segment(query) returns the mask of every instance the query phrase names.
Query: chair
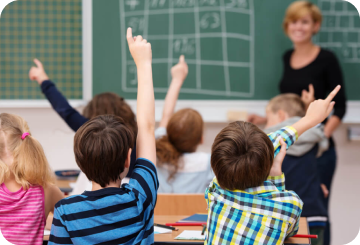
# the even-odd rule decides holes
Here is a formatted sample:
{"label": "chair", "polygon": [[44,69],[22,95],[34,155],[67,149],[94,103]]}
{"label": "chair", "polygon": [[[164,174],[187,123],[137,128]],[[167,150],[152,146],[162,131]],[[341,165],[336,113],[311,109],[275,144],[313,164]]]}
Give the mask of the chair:
{"label": "chair", "polygon": [[207,203],[205,199],[204,194],[157,194],[157,201],[156,206],[154,212],[155,215],[192,215],[196,213],[200,213],[207,214]]}

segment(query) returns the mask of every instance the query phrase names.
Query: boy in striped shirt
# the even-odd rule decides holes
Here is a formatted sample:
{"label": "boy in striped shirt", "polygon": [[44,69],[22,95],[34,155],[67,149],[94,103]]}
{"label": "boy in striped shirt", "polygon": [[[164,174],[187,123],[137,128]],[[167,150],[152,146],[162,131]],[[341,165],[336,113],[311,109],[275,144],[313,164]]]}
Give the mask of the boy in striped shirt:
{"label": "boy in striped shirt", "polygon": [[126,33],[130,51],[137,67],[138,79],[137,121],[138,127],[137,144],[137,160],[129,183],[120,187],[121,179],[126,176],[130,164],[131,148],[134,144],[132,132],[120,117],[109,115],[97,116],[86,123],[75,133],[74,148],[76,160],[78,165],[92,183],[92,191],[86,191],[82,194],[69,197],[57,203],[55,209],[49,244],[154,244],[154,238],[153,225],[154,221],[153,212],[157,198],[158,180],[155,166],[156,156],[154,130],[155,126],[154,113],[154,97],[151,65],[152,53],[150,44],[140,36],[133,38],[130,27]]}
{"label": "boy in striped shirt", "polygon": [[283,244],[286,237],[292,236],[297,233],[303,203],[296,193],[285,190],[285,178],[281,170],[282,162],[286,154],[286,149],[293,144],[301,134],[324,120],[332,110],[335,102],[331,102],[341,87],[339,86],[324,100],[318,100],[311,103],[305,116],[290,127],[285,127],[273,133],[267,135],[254,125],[246,122],[233,122],[223,129],[216,137],[212,147],[211,158],[211,166],[216,176],[210,184],[205,193],[208,204],[207,234],[205,244]]}

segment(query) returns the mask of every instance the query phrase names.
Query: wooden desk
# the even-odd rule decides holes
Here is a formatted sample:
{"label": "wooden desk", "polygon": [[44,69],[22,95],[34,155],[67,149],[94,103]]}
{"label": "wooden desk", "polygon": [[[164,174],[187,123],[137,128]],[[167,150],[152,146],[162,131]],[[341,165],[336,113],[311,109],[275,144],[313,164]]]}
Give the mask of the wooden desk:
{"label": "wooden desk", "polygon": [[[178,231],[172,231],[172,233],[164,234],[154,234],[156,244],[173,244],[171,243],[179,244],[183,243],[190,244],[203,244],[203,241],[183,240],[174,240],[174,238],[181,234],[182,231],[187,230],[200,230],[203,228],[199,226],[180,226]],[[159,215],[154,218],[155,223],[163,224],[168,223],[174,223],[188,216],[161,216]],[[306,245],[311,244],[310,239],[306,238],[290,238],[285,240],[285,244],[291,244]],[[299,234],[309,234],[308,224],[306,218],[301,218],[299,228]],[[49,236],[44,236],[44,241],[48,241]],[[48,220],[49,223],[49,217]]]}

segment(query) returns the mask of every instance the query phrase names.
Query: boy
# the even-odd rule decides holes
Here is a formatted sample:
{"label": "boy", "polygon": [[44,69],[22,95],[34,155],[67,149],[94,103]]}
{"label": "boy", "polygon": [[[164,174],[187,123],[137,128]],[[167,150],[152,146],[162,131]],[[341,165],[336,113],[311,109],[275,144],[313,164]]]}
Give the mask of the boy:
{"label": "boy", "polygon": [[[320,178],[317,172],[317,157],[320,157],[323,152],[327,150],[329,143],[323,131],[322,126],[317,126],[310,129],[303,134],[292,147],[287,150],[286,156],[283,162],[282,169],[286,177],[285,184],[288,190],[294,190],[304,203],[304,207],[302,211],[302,216],[307,217],[309,224],[311,234],[317,234],[319,239],[312,239],[312,244],[323,244],[323,235],[328,215],[324,201],[328,194],[328,191],[325,185],[321,183]],[[264,133],[269,133],[278,130],[287,125],[292,125],[301,119],[305,114],[305,106],[300,97],[295,94],[282,94],[273,98],[268,104],[266,110],[267,124]]]}
{"label": "boy", "polygon": [[154,130],[155,126],[154,113],[154,97],[151,64],[152,54],[150,44],[140,36],[133,38],[130,27],[126,33],[130,51],[137,67],[138,77],[137,123],[138,127],[137,144],[137,160],[129,183],[120,187],[121,179],[126,176],[126,170],[129,166],[133,143],[133,134],[121,118],[113,115],[105,115],[96,117],[87,122],[76,132],[74,140],[74,150],[77,163],[80,168],[92,182],[92,191],[86,191],[82,194],[69,197],[58,202],[55,209],[49,244],[154,244],[153,219],[153,212],[157,197],[158,181],[155,165],[156,157]]}
{"label": "boy", "polygon": [[334,105],[331,101],[339,90],[341,86],[337,86],[325,100],[317,100],[311,103],[305,116],[290,127],[285,127],[268,136],[253,124],[245,122],[233,122],[223,129],[216,137],[212,147],[211,164],[215,177],[206,191],[205,195],[209,207],[206,244],[283,244],[286,237],[296,234],[302,207],[302,201],[294,192],[285,191],[284,176],[281,169],[282,161],[286,154],[286,148],[294,143],[297,137],[324,120],[330,113]]}

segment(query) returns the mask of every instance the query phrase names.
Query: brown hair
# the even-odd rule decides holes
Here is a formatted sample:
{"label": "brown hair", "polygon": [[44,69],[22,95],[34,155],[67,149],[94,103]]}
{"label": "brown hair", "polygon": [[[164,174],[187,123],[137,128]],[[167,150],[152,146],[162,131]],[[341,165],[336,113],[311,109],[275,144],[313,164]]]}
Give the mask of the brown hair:
{"label": "brown hair", "polygon": [[179,157],[184,153],[195,152],[197,147],[200,143],[202,139],[203,131],[203,121],[201,115],[195,110],[189,108],[180,110],[174,114],[169,121],[167,128],[167,135],[161,138],[156,141],[156,150],[158,161],[159,159],[158,165],[160,166],[166,164],[171,166],[170,175],[168,180],[172,179],[176,173],[179,167],[178,162]]}
{"label": "brown hair", "polygon": [[277,96],[270,100],[267,106],[273,113],[277,113],[279,110],[283,110],[290,116],[288,117],[292,117],[296,116],[301,117],[305,116],[306,111],[306,107],[304,103],[301,99],[301,97],[296,94],[288,93],[284,93],[286,94],[281,94]]}
{"label": "brown hair", "polygon": [[272,142],[265,133],[256,126],[248,122],[237,121],[232,123],[231,123],[220,132],[216,137],[212,146],[211,159],[211,166],[218,181],[221,187],[230,190],[243,190],[247,188],[260,186],[268,177],[273,162],[274,154],[274,148]]}
{"label": "brown hair", "polygon": [[295,1],[287,8],[285,17],[283,21],[283,28],[285,33],[287,34],[287,28],[289,23],[293,21],[295,21],[303,17],[308,14],[310,14],[312,18],[315,23],[320,23],[321,25],[322,19],[322,15],[320,9],[314,4],[308,1]]}
{"label": "brown hair", "polygon": [[134,143],[134,136],[132,130],[129,129],[122,118],[112,115],[101,115],[90,120],[80,127],[76,133],[74,139],[74,151],[76,161],[79,167],[85,174],[89,180],[97,183],[104,187],[112,181],[117,181],[120,177],[120,175],[125,169],[124,165],[127,158],[129,149],[133,147]]}
{"label": "brown hair", "polygon": [[133,132],[135,139],[137,134],[137,127],[136,118],[131,108],[125,101],[123,98],[114,93],[106,92],[107,93],[102,93],[95,96],[87,105],[84,109],[83,116],[89,119],[91,119],[97,116],[109,114],[114,115],[121,117],[128,126]]}
{"label": "brown hair", "polygon": [[[9,177],[10,172],[14,174],[16,182],[22,186],[25,190],[29,188],[30,185],[40,185],[44,187],[49,184],[53,183],[53,174],[47,160],[43,149],[41,145],[30,133],[29,127],[25,120],[19,116],[6,113],[1,113],[0,116],[0,183],[3,183],[7,177]],[[9,154],[13,157],[13,163],[9,166],[4,163],[1,159]],[[26,131],[30,134],[22,140],[22,136]]]}

